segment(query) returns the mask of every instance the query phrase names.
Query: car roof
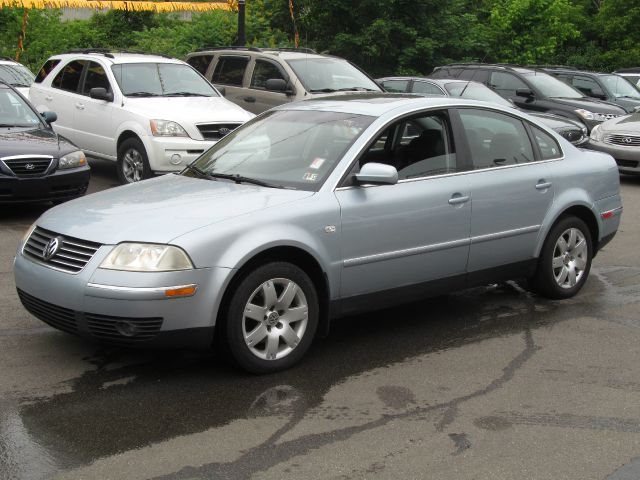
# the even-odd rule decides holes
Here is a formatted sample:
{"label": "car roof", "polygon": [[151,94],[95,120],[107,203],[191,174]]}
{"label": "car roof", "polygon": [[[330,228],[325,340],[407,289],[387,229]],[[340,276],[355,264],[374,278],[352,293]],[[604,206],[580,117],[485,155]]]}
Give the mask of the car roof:
{"label": "car roof", "polygon": [[518,65],[510,64],[488,63],[454,63],[436,67],[434,70],[437,70],[451,68],[477,68],[479,69],[486,68],[502,70],[511,71],[518,73],[533,73],[541,70],[534,68],[529,68]]}
{"label": "car roof", "polygon": [[343,58],[315,52],[314,50],[306,48],[272,48],[244,47],[230,46],[228,47],[206,47],[190,53],[188,56],[211,54],[215,53],[228,54],[240,54],[244,53],[263,54],[267,56],[280,58],[284,60],[307,59],[314,59],[334,58],[344,60]]}
{"label": "car roof", "polygon": [[[355,93],[351,94],[331,95],[298,102],[284,104],[274,108],[273,110],[294,110],[317,111],[338,112],[379,117],[393,111],[410,111],[422,108],[439,107],[476,106],[487,107],[487,102],[463,99],[458,97],[432,96],[426,97],[421,95],[402,93]],[[497,110],[509,111],[497,105],[491,107]]]}
{"label": "car roof", "polygon": [[84,59],[99,58],[105,58],[114,64],[137,63],[173,63],[180,64],[185,63],[178,59],[173,58],[158,54],[150,54],[134,52],[120,52],[98,51],[84,50],[82,51],[76,51],[68,52],[51,56],[50,59],[59,59],[63,60],[80,58]]}

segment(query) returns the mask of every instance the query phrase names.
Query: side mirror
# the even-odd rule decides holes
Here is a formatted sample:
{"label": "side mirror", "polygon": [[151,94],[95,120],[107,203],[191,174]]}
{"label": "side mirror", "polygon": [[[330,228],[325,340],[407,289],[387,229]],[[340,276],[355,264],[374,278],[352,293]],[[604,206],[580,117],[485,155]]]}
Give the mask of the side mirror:
{"label": "side mirror", "polygon": [[222,86],[218,87],[215,87],[220,94],[221,96],[226,97],[226,88]]}
{"label": "side mirror", "polygon": [[89,93],[91,98],[111,102],[113,101],[114,97],[112,92],[107,92],[106,88],[100,87],[91,88]]}
{"label": "side mirror", "polygon": [[266,90],[280,92],[290,95],[294,92],[293,91],[289,83],[289,82],[283,79],[269,79],[265,83]]}
{"label": "side mirror", "polygon": [[535,95],[532,90],[531,90],[527,88],[523,88],[521,89],[517,89],[515,93],[516,93],[516,96],[523,97],[531,99],[534,98]]}
{"label": "side mirror", "polygon": [[57,114],[54,112],[50,111],[46,111],[41,113],[41,115],[45,122],[49,125],[57,120]]}
{"label": "side mirror", "polygon": [[634,108],[634,112],[640,112],[640,106],[635,106]]}
{"label": "side mirror", "polygon": [[384,164],[371,162],[363,165],[359,173],[355,174],[355,179],[358,184],[392,185],[398,183],[398,173],[395,167]]}

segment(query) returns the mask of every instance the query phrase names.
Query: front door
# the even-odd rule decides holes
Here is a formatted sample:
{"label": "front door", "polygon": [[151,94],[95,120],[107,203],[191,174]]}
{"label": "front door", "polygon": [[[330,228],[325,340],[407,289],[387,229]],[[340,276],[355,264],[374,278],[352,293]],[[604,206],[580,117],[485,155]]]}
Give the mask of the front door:
{"label": "front door", "polygon": [[401,287],[424,284],[433,280],[464,276],[468,255],[471,206],[467,175],[457,175],[458,166],[449,119],[446,111],[424,113],[401,121],[382,131],[356,165],[354,171],[369,161],[391,164],[399,170],[399,182],[394,185],[368,186],[356,185],[337,188],[336,195],[341,206],[343,270],[340,297],[345,298]]}

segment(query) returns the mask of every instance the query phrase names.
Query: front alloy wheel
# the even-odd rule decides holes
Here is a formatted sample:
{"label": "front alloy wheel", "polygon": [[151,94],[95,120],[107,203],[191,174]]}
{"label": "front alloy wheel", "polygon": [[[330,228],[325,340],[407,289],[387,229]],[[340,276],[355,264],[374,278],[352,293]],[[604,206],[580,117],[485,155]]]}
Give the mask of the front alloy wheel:
{"label": "front alloy wheel", "polygon": [[132,183],[140,181],[143,179],[144,171],[144,165],[142,157],[139,151],[133,148],[131,148],[124,153],[122,165],[122,174],[127,183]]}
{"label": "front alloy wheel", "polygon": [[265,264],[245,274],[238,282],[231,286],[233,292],[218,333],[226,340],[228,350],[232,357],[243,369],[256,374],[275,372],[291,367],[301,359],[311,345],[317,328],[319,316],[319,301],[314,283],[304,271],[294,264],[279,261]]}

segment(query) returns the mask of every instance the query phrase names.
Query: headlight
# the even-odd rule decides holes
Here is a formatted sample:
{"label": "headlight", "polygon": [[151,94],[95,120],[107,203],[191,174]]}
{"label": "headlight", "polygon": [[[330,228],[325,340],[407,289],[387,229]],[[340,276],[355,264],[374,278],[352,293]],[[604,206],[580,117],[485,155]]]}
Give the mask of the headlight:
{"label": "headlight", "polygon": [[23,235],[21,242],[22,243],[26,242],[26,241],[34,230],[35,230],[36,226],[37,226],[35,221],[25,232]]}
{"label": "headlight", "polygon": [[155,136],[187,137],[187,133],[182,126],[175,122],[166,120],[150,120],[150,124],[151,132]]}
{"label": "headlight", "polygon": [[578,115],[584,119],[589,120],[594,120],[595,116],[593,112],[583,109],[576,109],[575,111]]}
{"label": "headlight", "polygon": [[603,138],[603,133],[601,128],[600,125],[596,125],[592,130],[590,135],[590,139],[595,142],[601,142]]}
{"label": "headlight", "polygon": [[123,243],[116,246],[99,267],[104,269],[121,270],[143,272],[154,272],[184,270],[193,269],[194,267],[186,253],[178,247],[167,245],[135,243]]}
{"label": "headlight", "polygon": [[74,168],[86,165],[87,161],[85,155],[82,151],[76,151],[63,156],[59,159],[58,166],[59,169],[65,169]]}

